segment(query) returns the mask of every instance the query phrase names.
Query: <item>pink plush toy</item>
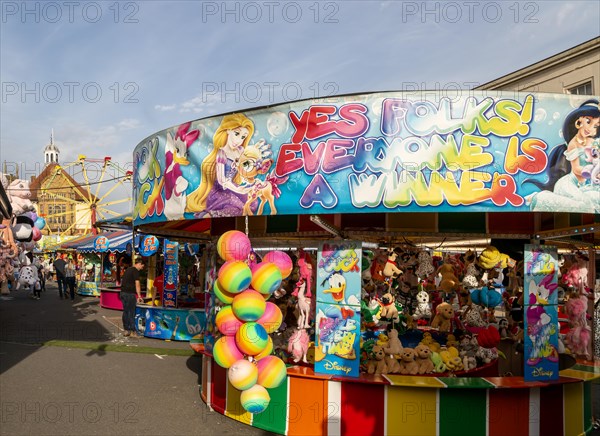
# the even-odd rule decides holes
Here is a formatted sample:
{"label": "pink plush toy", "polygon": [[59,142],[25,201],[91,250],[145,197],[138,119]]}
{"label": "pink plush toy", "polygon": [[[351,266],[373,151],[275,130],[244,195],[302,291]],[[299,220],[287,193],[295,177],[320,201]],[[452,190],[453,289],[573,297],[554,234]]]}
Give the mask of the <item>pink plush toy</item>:
{"label": "pink plush toy", "polygon": [[573,355],[584,356],[589,360],[590,356],[588,350],[591,337],[591,330],[588,325],[586,316],[588,307],[588,298],[584,295],[569,298],[566,304],[566,312],[569,319],[569,324],[570,328],[564,339]]}
{"label": "pink plush toy", "polygon": [[298,363],[301,359],[303,363],[308,363],[307,358],[307,353],[309,346],[309,338],[307,333],[305,329],[295,330],[288,342],[288,351],[292,356],[294,363]]}

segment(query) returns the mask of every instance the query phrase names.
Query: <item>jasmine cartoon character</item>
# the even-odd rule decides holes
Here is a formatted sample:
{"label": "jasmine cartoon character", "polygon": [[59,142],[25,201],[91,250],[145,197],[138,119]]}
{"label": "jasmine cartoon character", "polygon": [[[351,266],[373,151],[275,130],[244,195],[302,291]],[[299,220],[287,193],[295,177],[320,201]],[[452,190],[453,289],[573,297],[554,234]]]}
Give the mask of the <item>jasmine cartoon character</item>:
{"label": "jasmine cartoon character", "polygon": [[548,180],[545,184],[535,180],[525,180],[524,183],[531,183],[542,190],[525,197],[532,211],[544,211],[567,210],[589,213],[600,213],[600,186],[584,176],[583,171],[589,162],[585,151],[599,135],[600,119],[600,110],[598,100],[592,99],[586,101],[578,108],[572,111],[565,119],[562,131],[565,143],[554,148],[549,155],[548,172]]}

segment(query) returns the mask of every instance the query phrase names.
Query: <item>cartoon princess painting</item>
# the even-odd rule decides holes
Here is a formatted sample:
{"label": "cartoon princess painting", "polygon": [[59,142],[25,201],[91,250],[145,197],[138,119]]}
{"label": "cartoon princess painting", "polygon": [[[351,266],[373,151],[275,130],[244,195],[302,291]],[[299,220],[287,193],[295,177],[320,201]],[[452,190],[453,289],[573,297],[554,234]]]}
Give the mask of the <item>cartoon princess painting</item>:
{"label": "cartoon princess painting", "polygon": [[600,108],[597,100],[593,99],[586,101],[578,108],[569,113],[565,119],[562,130],[565,143],[554,148],[549,155],[548,172],[548,181],[544,183],[534,180],[525,180],[524,183],[531,183],[542,190],[526,197],[526,201],[532,211],[544,211],[569,210],[587,213],[600,213],[600,185],[587,177],[585,170],[589,164],[589,149],[597,146],[597,141],[600,131]]}
{"label": "cartoon princess painting", "polygon": [[247,200],[247,192],[241,185],[241,180],[236,164],[242,153],[249,143],[254,131],[254,123],[243,114],[232,114],[223,117],[222,121],[213,136],[213,149],[207,157],[201,163],[201,180],[198,188],[189,195],[187,199],[186,212],[193,212],[198,217],[220,217],[241,215]]}

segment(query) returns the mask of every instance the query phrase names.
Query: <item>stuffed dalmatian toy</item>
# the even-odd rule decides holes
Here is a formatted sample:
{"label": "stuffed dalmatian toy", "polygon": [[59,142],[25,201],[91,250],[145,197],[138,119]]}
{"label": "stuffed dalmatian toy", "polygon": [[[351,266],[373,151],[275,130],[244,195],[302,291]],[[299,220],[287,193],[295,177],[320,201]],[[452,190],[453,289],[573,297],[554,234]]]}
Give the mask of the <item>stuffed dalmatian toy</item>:
{"label": "stuffed dalmatian toy", "polygon": [[21,285],[27,286],[30,290],[39,290],[41,285],[39,280],[37,268],[32,265],[28,265],[22,267],[19,272],[18,283],[17,281],[16,290],[20,289]]}

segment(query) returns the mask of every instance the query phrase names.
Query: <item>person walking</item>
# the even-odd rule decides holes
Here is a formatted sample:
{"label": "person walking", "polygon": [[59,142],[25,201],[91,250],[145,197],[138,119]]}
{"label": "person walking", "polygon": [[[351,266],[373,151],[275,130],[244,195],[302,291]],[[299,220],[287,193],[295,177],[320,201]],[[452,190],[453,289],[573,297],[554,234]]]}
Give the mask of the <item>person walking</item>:
{"label": "person walking", "polygon": [[65,280],[66,284],[64,292],[65,292],[65,298],[67,297],[66,290],[66,286],[68,286],[71,301],[73,302],[75,297],[75,283],[76,269],[75,264],[72,258],[73,257],[69,257],[67,262],[65,266]]}
{"label": "person walking", "polygon": [[144,266],[143,261],[141,256],[135,256],[134,261],[134,265],[128,267],[123,275],[121,282],[121,288],[120,297],[123,304],[123,313],[122,317],[123,323],[123,327],[125,331],[124,336],[128,336],[137,337],[135,326],[135,315],[136,301],[142,303],[140,279],[139,271],[143,269]]}
{"label": "person walking", "polygon": [[60,299],[63,299],[63,292],[66,299],[66,296],[65,269],[66,263],[59,252],[56,259],[53,263],[53,266],[56,272],[56,279],[58,287],[59,295]]}

